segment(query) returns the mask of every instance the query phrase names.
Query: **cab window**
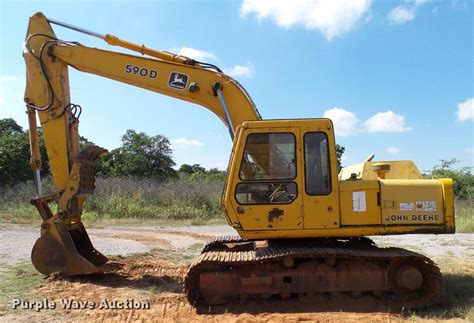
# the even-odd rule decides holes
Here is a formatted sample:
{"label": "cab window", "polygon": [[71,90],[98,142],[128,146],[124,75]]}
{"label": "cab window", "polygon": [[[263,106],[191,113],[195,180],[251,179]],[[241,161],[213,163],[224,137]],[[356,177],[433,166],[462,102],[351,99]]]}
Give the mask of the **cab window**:
{"label": "cab window", "polygon": [[328,138],[325,132],[311,132],[304,135],[305,177],[305,183],[306,193],[310,195],[328,195],[331,191],[331,179],[330,164]]}
{"label": "cab window", "polygon": [[278,182],[262,183],[256,182],[244,183],[240,182],[236,188],[236,199],[239,204],[287,204],[292,202],[296,198],[297,192],[297,185],[293,182]]}
{"label": "cab window", "polygon": [[292,202],[297,196],[297,184],[291,181],[296,177],[296,137],[291,133],[253,133],[248,136],[239,175],[242,182],[237,185],[235,198],[239,204],[287,204]]}
{"label": "cab window", "polygon": [[257,180],[273,180],[294,179],[296,176],[296,149],[295,136],[290,133],[252,133],[247,138],[244,155],[240,170],[240,179],[244,181]]}

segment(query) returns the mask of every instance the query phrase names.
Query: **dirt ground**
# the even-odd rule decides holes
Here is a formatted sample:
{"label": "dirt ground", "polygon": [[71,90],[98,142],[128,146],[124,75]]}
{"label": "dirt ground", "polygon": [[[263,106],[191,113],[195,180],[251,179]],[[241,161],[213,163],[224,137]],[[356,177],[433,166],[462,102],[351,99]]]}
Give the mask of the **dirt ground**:
{"label": "dirt ground", "polygon": [[[28,310],[19,308],[8,312],[0,320],[5,321],[18,320],[27,321],[50,320],[95,321],[187,321],[202,322],[206,321],[245,322],[299,322],[303,321],[330,322],[344,322],[359,321],[382,322],[397,321],[406,318],[406,314],[382,309],[368,310],[363,307],[363,299],[355,301],[345,309],[331,308],[331,301],[323,308],[296,301],[247,302],[230,306],[217,306],[195,309],[188,303],[183,292],[182,282],[189,263],[198,255],[202,247],[214,234],[234,234],[233,230],[225,225],[204,227],[117,227],[88,229],[91,239],[100,251],[102,246],[110,244],[104,252],[123,267],[113,274],[95,275],[63,279],[52,277],[45,278],[31,290],[26,299],[30,301],[48,301],[56,304],[56,309]],[[455,235],[412,235],[374,238],[378,244],[384,246],[396,245],[423,253],[449,266],[459,264],[468,269],[470,280],[474,272],[474,234],[457,234]],[[10,249],[15,240],[22,239],[22,250],[34,242],[33,229],[9,225],[0,227],[0,238],[2,242],[0,253],[3,259],[9,259],[10,263],[21,260],[24,255],[16,258],[9,254],[15,253]],[[106,309],[113,306],[112,302],[132,300],[137,304],[150,305],[147,309]],[[434,320],[447,319],[451,321],[463,321],[451,315],[415,316],[416,320]],[[89,306],[91,308],[78,308],[62,309],[65,300],[73,307]],[[442,301],[439,305],[441,313],[443,305]],[[409,315],[409,320],[414,318]]]}

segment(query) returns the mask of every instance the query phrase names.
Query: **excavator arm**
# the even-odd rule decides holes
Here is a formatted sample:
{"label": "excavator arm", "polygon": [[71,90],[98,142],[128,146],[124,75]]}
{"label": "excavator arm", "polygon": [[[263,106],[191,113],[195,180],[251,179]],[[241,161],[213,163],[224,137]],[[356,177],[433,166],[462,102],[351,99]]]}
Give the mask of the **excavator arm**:
{"label": "excavator arm", "polygon": [[[60,271],[64,276],[105,271],[104,266],[108,259],[94,249],[81,222],[82,207],[87,197],[93,193],[95,177],[95,162],[106,150],[99,147],[90,147],[80,152],[78,124],[82,107],[70,101],[68,67],[125,83],[202,106],[216,114],[228,128],[232,138],[236,127],[246,121],[262,119],[250,97],[242,86],[213,65],[166,52],[158,51],[122,40],[112,35],[101,35],[46,18],[41,12],[30,18],[23,54],[27,69],[27,83],[25,95],[30,130],[31,164],[37,175],[38,197],[31,200],[43,217],[42,232],[32,252],[33,265],[44,274]],[[101,38],[109,44],[132,50],[147,56],[137,56],[87,47],[77,42],[64,41],[57,38],[50,24],[55,24]],[[37,129],[37,114],[39,118],[57,193],[51,196],[41,197],[39,171],[41,167]],[[56,214],[49,207],[51,201],[58,204]]]}
{"label": "excavator arm", "polygon": [[[70,163],[79,153],[77,130],[77,124],[74,120],[75,105],[70,102],[68,74],[68,65],[77,70],[115,80],[189,102],[203,106],[218,116],[226,125],[232,134],[235,128],[245,121],[262,119],[249,95],[239,83],[218,70],[210,70],[208,64],[201,64],[191,59],[164,52],[155,51],[119,39],[110,35],[102,36],[107,42],[156,57],[150,58],[137,56],[87,47],[75,42],[68,42],[57,39],[47,18],[42,13],[36,13],[30,20],[25,46],[24,55],[27,67],[27,85],[25,97],[30,114],[38,110],[47,147],[54,147],[55,153],[49,148],[48,153],[54,177],[59,190],[65,188],[68,174],[67,170]],[[37,156],[33,156],[34,164],[39,165]]]}

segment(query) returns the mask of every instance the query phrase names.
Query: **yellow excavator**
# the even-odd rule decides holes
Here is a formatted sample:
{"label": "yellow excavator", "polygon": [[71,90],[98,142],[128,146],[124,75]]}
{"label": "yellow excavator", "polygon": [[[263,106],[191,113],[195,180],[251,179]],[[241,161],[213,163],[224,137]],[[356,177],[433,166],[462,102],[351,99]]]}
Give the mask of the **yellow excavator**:
{"label": "yellow excavator", "polygon": [[[454,218],[453,184],[451,179],[423,179],[412,161],[369,161],[343,169],[338,175],[334,127],[330,119],[301,119],[263,120],[249,95],[241,85],[212,64],[135,44],[109,34],[103,35],[48,18],[40,12],[30,17],[23,54],[27,70],[27,81],[25,97],[30,130],[31,164],[36,173],[38,194],[31,202],[42,216],[41,234],[32,251],[32,261],[36,269],[43,274],[59,273],[64,276],[109,272],[116,269],[109,259],[94,248],[81,221],[84,202],[93,193],[95,178],[95,160],[107,150],[95,146],[80,150],[78,129],[81,107],[70,102],[68,67],[104,77],[203,106],[219,117],[229,130],[233,143],[222,201],[228,223],[240,236],[220,237],[209,242],[188,270],[184,284],[185,292],[191,304],[221,304],[250,299],[286,298],[325,299],[337,294],[351,298],[365,296],[375,301],[388,299],[392,305],[416,307],[430,304],[440,294],[442,278],[438,267],[426,256],[399,248],[379,248],[367,236],[376,235],[453,233],[455,229]],[[65,41],[57,38],[52,28],[54,24],[99,38],[111,45],[137,52],[142,56],[87,47],[75,41]],[[49,161],[57,192],[50,196],[42,196],[39,172],[41,165],[38,140],[37,115],[40,121]],[[51,204],[57,204],[56,212],[51,210]]]}

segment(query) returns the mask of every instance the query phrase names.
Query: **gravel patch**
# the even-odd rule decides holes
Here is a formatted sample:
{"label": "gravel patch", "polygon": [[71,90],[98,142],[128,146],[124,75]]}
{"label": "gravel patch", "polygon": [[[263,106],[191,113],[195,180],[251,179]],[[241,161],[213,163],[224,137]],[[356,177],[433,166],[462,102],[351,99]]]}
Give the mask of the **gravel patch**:
{"label": "gravel patch", "polygon": [[[11,225],[7,226],[3,225],[0,229],[0,263],[11,265],[30,259],[31,251],[36,241],[40,235],[40,228],[30,228]],[[91,240],[95,248],[107,256],[118,255],[126,256],[130,254],[148,252],[151,248],[142,243],[132,240],[109,238],[103,238],[94,234],[90,234]],[[88,230],[89,232],[94,230]]]}
{"label": "gravel patch", "polygon": [[11,265],[13,265],[19,262],[30,259],[31,251],[36,240],[39,236],[40,232],[40,228],[29,228],[12,226],[11,230],[4,227],[0,228],[0,263]]}
{"label": "gravel patch", "polygon": [[387,236],[377,236],[371,237],[379,246],[391,246],[409,249],[416,252],[422,253],[427,256],[432,258],[447,257],[474,259],[474,234],[470,233],[458,233],[454,234],[432,235],[428,234],[414,234]]}
{"label": "gravel patch", "polygon": [[[123,235],[134,240],[151,242],[151,245],[156,244],[152,239],[159,239],[167,242],[168,245],[173,249],[179,249],[184,250],[194,244],[201,244],[204,242],[190,236],[180,235],[180,236],[170,233],[162,232],[163,230],[178,231],[180,230],[166,229],[162,227],[136,227],[132,228],[122,227],[108,227],[110,228],[98,229],[89,229],[88,231],[89,235],[99,238],[104,235],[109,236],[118,236]],[[192,231],[179,231],[184,233]]]}
{"label": "gravel patch", "polygon": [[95,235],[90,234],[90,237],[94,247],[102,253],[107,256],[112,256],[119,255],[124,256],[137,253],[142,253],[150,251],[151,248],[144,244],[136,241],[127,239],[107,238],[101,238]]}
{"label": "gravel patch", "polygon": [[207,226],[178,226],[174,227],[170,226],[159,227],[165,230],[179,231],[184,232],[195,233],[199,234],[219,236],[220,235],[226,236],[233,235],[238,235],[236,230],[232,227],[228,225],[211,225]]}
{"label": "gravel patch", "polygon": [[[108,256],[117,255],[125,256],[130,254],[148,252],[156,245],[156,238],[164,242],[170,249],[185,250],[194,244],[203,243],[202,237],[192,235],[208,236],[225,235],[237,235],[236,231],[228,225],[216,225],[212,226],[194,226],[186,227],[182,226],[174,227],[170,226],[158,227],[110,227],[102,229],[94,228],[87,229],[93,244],[99,251]],[[442,235],[418,234],[387,236],[375,236],[371,237],[379,246],[384,247],[393,246],[407,249],[424,254],[432,258],[439,258],[448,257],[455,258],[474,259],[474,233],[457,233]],[[31,250],[40,232],[40,228],[32,228],[13,225],[0,225],[0,263],[11,265],[29,259]]]}

